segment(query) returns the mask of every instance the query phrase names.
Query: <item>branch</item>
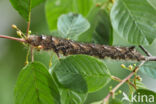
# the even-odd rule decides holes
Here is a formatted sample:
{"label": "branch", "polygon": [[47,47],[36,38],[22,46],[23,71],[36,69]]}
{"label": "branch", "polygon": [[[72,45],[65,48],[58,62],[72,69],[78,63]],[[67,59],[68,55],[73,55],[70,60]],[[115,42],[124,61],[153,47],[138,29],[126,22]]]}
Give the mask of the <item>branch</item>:
{"label": "branch", "polygon": [[[112,79],[117,81],[119,82],[123,81],[121,79],[115,76],[111,76]],[[127,79],[127,83],[129,84],[133,87],[134,87],[135,90],[136,88],[136,87],[133,83],[128,80]]]}
{"label": "branch", "polygon": [[28,21],[27,24],[26,36],[28,37],[29,35],[30,23],[30,21]]}
{"label": "branch", "polygon": [[8,36],[2,35],[0,35],[0,38],[3,38],[13,40],[21,42],[25,42],[25,39],[17,38]]}
{"label": "branch", "polygon": [[31,0],[27,1],[29,2],[29,8],[28,19],[27,26],[26,35],[28,38],[30,26],[31,16],[31,3],[32,5]]}
{"label": "branch", "polygon": [[108,92],[110,93],[106,96],[101,104],[102,104],[106,103],[109,99],[111,95],[112,95],[116,92],[118,88],[130,79],[139,69],[139,67],[140,67],[147,61],[142,61],[140,65],[135,67],[135,68],[132,73],[131,73],[117,85],[113,88],[111,92]]}
{"label": "branch", "polygon": [[152,56],[151,53],[146,50],[143,46],[139,45],[139,46],[142,50],[147,56]]}
{"label": "branch", "polygon": [[[30,26],[31,21],[30,23],[31,19],[31,0],[29,0],[29,10],[28,19],[27,26],[26,35],[28,39]],[[31,60],[33,63],[34,59],[33,47],[31,47]]]}
{"label": "branch", "polygon": [[34,51],[32,46],[31,49],[31,61],[34,62]]}
{"label": "branch", "polygon": [[156,56],[149,56],[151,57],[147,57],[146,60],[147,61],[156,61]]}

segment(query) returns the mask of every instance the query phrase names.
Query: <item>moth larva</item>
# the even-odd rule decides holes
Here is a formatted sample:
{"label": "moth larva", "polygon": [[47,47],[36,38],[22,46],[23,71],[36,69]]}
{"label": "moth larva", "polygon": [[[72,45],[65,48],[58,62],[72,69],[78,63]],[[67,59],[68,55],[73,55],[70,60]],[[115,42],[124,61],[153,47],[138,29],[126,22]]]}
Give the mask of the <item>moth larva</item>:
{"label": "moth larva", "polygon": [[141,60],[145,60],[145,57],[135,50],[134,47],[122,47],[110,46],[94,44],[79,43],[71,40],[58,38],[57,37],[49,36],[44,36],[30,35],[25,41],[25,43],[27,43],[35,47],[39,47],[38,46],[42,47],[43,50],[51,50],[51,49],[58,54],[59,53],[61,53],[66,56],[72,54],[85,54],[87,55],[99,57],[99,58],[104,59],[105,57],[109,57],[113,59],[121,59],[125,60],[127,59],[141,61]]}

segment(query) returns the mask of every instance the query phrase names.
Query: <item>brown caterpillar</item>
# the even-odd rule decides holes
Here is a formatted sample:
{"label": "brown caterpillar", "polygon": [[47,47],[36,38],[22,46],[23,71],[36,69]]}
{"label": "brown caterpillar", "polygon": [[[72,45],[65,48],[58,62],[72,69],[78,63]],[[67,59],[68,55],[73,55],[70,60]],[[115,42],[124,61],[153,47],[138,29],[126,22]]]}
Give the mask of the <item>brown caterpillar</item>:
{"label": "brown caterpillar", "polygon": [[104,57],[109,57],[113,59],[119,59],[128,60],[126,59],[132,60],[136,60],[138,61],[145,60],[145,56],[142,55],[133,48],[135,47],[118,47],[102,45],[94,44],[79,43],[71,40],[58,38],[57,37],[49,36],[43,36],[30,35],[25,41],[25,43],[27,43],[35,47],[39,47],[44,50],[51,50],[51,49],[58,54],[61,53],[66,56],[68,55],[75,54],[84,54],[101,58],[102,59],[106,58]]}

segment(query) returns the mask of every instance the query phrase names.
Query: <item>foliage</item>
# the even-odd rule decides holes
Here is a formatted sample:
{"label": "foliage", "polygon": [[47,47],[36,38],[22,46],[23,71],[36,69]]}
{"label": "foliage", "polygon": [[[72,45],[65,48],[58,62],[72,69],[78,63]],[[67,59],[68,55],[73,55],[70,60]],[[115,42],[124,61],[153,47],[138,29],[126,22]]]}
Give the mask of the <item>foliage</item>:
{"label": "foliage", "polygon": [[59,102],[60,96],[57,88],[54,81],[53,80],[48,71],[49,70],[45,68],[44,65],[43,65],[39,63],[34,62],[29,64],[22,69],[18,78],[15,90],[15,98],[16,104],[21,104],[21,103],[25,104],[29,103],[30,104],[59,104]]}
{"label": "foliage", "polygon": [[31,11],[31,7],[32,8],[36,6],[45,0],[34,0],[36,1],[32,0],[10,0],[10,1],[14,8],[18,11],[21,16],[23,16],[24,19],[28,21],[29,20],[29,16]]}
{"label": "foliage", "polygon": [[[134,94],[134,95],[138,95],[138,97],[136,97],[136,100],[139,101],[139,99],[141,103],[144,104],[145,104],[148,102],[150,104],[155,104],[156,102],[156,101],[152,101],[152,99],[148,99],[144,96],[142,95],[146,95],[148,97],[152,98],[152,96],[155,100],[156,96],[156,93],[150,90],[144,89],[138,89]],[[138,102],[134,101],[133,104],[141,104]],[[146,102],[146,103],[145,103],[145,102]]]}
{"label": "foliage", "polygon": [[156,78],[156,66],[155,62],[148,62],[144,64],[145,65],[141,67],[140,70],[141,72],[153,78]]}
{"label": "foliage", "polygon": [[[156,31],[155,28],[156,20],[155,16],[156,17],[154,8],[145,0],[142,0],[140,3],[140,0],[117,0],[117,1],[114,5],[111,11],[111,18],[114,29],[118,32],[120,36],[127,40],[129,42],[133,44],[142,45],[146,45],[151,44],[156,36],[155,35]],[[147,19],[150,17],[152,19]],[[137,5],[138,4],[140,5]]]}
{"label": "foliage", "polygon": [[83,15],[72,14],[74,13],[68,13],[70,14],[60,16],[60,18],[58,20],[58,25],[57,23],[58,27],[58,30],[63,36],[64,34],[63,38],[67,38],[75,40],[77,40],[78,36],[82,33],[89,29],[90,25],[88,21],[81,16]]}
{"label": "foliage", "polygon": [[[149,45],[153,42],[156,37],[156,2],[153,0],[115,0],[115,4],[112,0],[47,0],[44,2],[44,0],[10,0],[12,5],[26,21],[30,21],[31,9],[40,4],[40,3],[45,3],[45,10],[47,22],[52,35],[77,41],[92,42],[102,44],[107,44],[112,45],[114,40],[113,33],[117,33],[121,38],[127,42],[132,45]],[[18,104],[83,104],[88,96],[88,93],[95,92],[106,86],[111,79],[111,74],[105,62],[96,58],[90,56],[82,55],[73,55],[66,57],[61,56],[58,60],[55,53],[52,53],[52,67],[47,68],[40,63],[44,63],[42,61],[38,62],[34,62],[30,63],[23,68],[20,73],[16,84],[15,91],[15,103]],[[151,77],[156,78],[156,72],[154,63],[146,64],[141,67],[141,72]],[[116,99],[111,99],[109,104],[125,104],[117,99]],[[146,90],[137,90],[144,93],[153,94],[155,97],[155,92]],[[94,104],[101,104],[101,101],[97,102]]]}

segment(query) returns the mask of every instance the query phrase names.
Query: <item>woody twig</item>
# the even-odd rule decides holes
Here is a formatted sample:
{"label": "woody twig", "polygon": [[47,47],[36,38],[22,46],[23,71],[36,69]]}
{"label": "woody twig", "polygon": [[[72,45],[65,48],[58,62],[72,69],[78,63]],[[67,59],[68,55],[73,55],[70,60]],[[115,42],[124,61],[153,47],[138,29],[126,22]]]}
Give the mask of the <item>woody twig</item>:
{"label": "woody twig", "polygon": [[141,48],[144,53],[148,56],[152,56],[151,53],[148,52],[144,47],[140,45],[139,47]]}
{"label": "woody twig", "polygon": [[125,83],[139,70],[139,66],[140,67],[147,61],[142,61],[140,65],[135,67],[133,71],[125,78],[111,90],[108,94],[103,100],[101,104],[106,104],[104,103],[108,102],[109,98],[113,95],[114,95],[115,92]]}
{"label": "woody twig", "polygon": [[107,102],[108,102],[109,98],[114,95],[114,94],[122,85],[130,80],[130,79],[139,69],[146,61],[156,61],[156,57],[151,55],[150,52],[147,51],[144,47],[140,45],[141,46],[139,46],[142,50],[148,57],[147,56],[146,60],[142,61],[140,65],[135,67],[134,69],[127,77],[122,80],[117,78],[118,79],[120,83],[113,88],[103,100],[101,104],[103,104]]}

